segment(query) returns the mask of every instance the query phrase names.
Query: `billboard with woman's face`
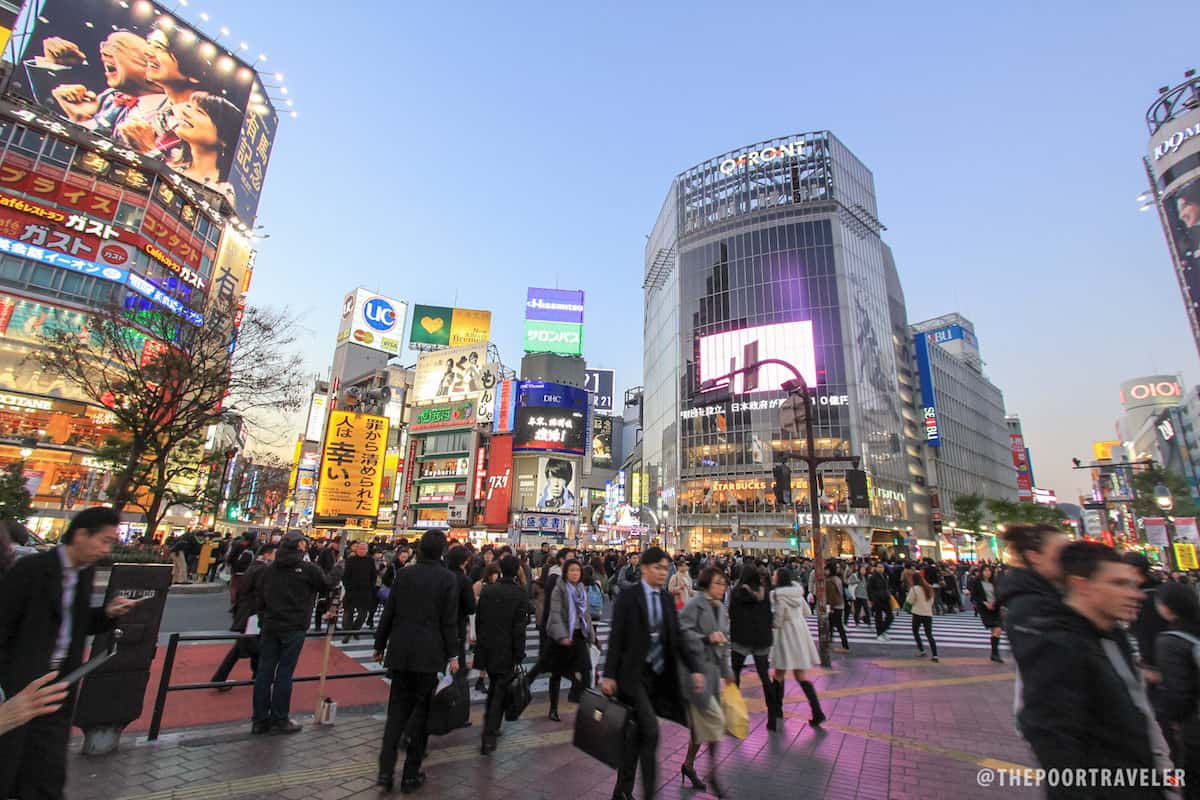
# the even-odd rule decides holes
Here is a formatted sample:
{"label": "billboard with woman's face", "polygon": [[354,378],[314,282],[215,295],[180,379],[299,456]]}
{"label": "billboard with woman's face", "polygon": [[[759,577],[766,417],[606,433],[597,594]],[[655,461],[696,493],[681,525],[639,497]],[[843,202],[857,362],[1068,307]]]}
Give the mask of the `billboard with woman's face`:
{"label": "billboard with woman's face", "polygon": [[162,160],[170,169],[226,198],[246,224],[254,218],[278,119],[253,68],[184,22],[148,0],[30,0],[19,19],[12,44],[17,64],[10,89],[57,115],[139,154]]}
{"label": "billboard with woman's face", "polygon": [[1200,177],[1197,177],[1166,196],[1163,203],[1171,233],[1172,244],[1184,269],[1186,292],[1191,314],[1200,316]]}

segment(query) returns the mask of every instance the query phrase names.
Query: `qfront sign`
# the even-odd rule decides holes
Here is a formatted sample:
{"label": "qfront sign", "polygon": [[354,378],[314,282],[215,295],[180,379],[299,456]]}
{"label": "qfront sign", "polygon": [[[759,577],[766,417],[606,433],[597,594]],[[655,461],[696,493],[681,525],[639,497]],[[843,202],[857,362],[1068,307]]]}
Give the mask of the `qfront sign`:
{"label": "qfront sign", "polygon": [[720,171],[726,175],[731,175],[739,169],[752,167],[786,157],[802,157],[804,153],[804,140],[797,140],[785,145],[768,147],[723,160],[720,165]]}

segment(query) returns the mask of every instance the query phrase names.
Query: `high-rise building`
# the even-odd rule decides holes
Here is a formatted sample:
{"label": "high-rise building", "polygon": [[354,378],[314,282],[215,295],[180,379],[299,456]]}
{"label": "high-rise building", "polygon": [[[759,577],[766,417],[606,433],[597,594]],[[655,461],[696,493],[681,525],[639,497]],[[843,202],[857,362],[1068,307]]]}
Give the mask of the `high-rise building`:
{"label": "high-rise building", "polygon": [[[645,249],[644,284],[645,331],[642,458],[648,508],[667,544],[697,550],[723,548],[805,551],[811,524],[807,472],[795,458],[806,451],[803,429],[783,428],[780,412],[788,397],[781,385],[798,371],[811,389],[815,450],[822,456],[844,456],[846,460],[821,469],[822,526],[833,551],[866,553],[875,541],[890,547],[914,525],[909,498],[914,479],[904,445],[904,404],[900,398],[885,258],[871,172],[830,131],[819,131],[765,141],[719,155],[682,172],[673,181]],[[855,458],[871,477],[870,508],[852,508],[845,474]],[[775,502],[773,467],[791,462],[791,491],[799,510]],[[760,368],[757,375],[725,377],[750,362],[770,358],[788,363]]]}
{"label": "high-rise building", "polygon": [[[176,327],[175,342],[186,341],[188,329],[218,326],[236,343],[254,262],[252,230],[278,120],[256,69],[182,19],[150,3],[116,3],[109,0],[48,0],[26,4],[13,25],[10,3],[0,3],[0,30],[11,31],[15,64],[4,64],[0,103],[0,469],[20,464],[36,510],[29,526],[42,535],[56,536],[79,507],[103,501],[113,470],[97,453],[108,437],[116,433],[114,416],[97,400],[26,360],[49,332],[94,337],[95,317],[119,308],[142,337],[143,358],[168,345],[147,335],[149,320],[165,320]],[[198,125],[166,125],[185,98],[195,94]],[[87,89],[88,98],[77,104],[57,89],[70,84]],[[129,505],[125,519],[136,527],[143,515]],[[152,65],[137,55],[149,48],[161,55]],[[150,74],[170,62],[175,75]]]}
{"label": "high-rise building", "polygon": [[[939,545],[949,558],[977,552],[973,532],[953,529],[956,499],[964,494],[979,495],[986,498],[1014,500],[1018,498],[1013,439],[1006,422],[1003,394],[984,374],[974,325],[960,314],[953,313],[911,325],[909,335],[917,370],[916,410],[921,421],[925,468],[932,507],[933,531],[939,535]],[[1030,485],[1027,499],[1033,499]],[[1023,437],[1019,447],[1024,452]]]}
{"label": "high-rise building", "polygon": [[1143,159],[1151,190],[1144,198],[1158,210],[1181,291],[1189,323],[1198,349],[1200,349],[1200,78],[1193,69],[1185,71],[1185,81],[1176,86],[1160,88],[1158,97],[1145,114],[1150,136],[1148,155]]}

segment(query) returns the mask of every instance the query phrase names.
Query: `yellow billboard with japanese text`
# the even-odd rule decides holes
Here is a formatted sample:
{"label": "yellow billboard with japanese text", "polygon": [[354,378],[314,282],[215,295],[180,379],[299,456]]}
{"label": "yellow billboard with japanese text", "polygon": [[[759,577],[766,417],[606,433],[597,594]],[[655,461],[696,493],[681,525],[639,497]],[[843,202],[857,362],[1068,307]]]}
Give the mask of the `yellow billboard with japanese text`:
{"label": "yellow billboard with japanese text", "polygon": [[331,413],[324,440],[318,492],[315,511],[319,517],[376,517],[378,512],[390,421],[386,417],[356,413],[344,410],[336,410]]}

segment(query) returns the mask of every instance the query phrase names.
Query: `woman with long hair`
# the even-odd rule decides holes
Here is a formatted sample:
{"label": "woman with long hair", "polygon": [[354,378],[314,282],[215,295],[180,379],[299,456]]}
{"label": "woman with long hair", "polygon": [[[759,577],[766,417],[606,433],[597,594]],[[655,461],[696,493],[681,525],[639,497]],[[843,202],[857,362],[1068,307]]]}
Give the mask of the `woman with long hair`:
{"label": "woman with long hair", "polygon": [[[721,702],[722,682],[732,684],[736,683],[729,656],[730,620],[723,603],[728,580],[719,568],[709,566],[701,572],[698,582],[700,593],[690,598],[680,614],[679,621],[683,644],[692,654],[694,663],[699,664],[705,679],[704,691],[691,693],[688,714],[690,737],[685,761],[681,766],[681,784],[685,778],[699,791],[709,790],[720,799],[726,794],[717,777],[718,743],[725,733],[725,721]],[[707,744],[710,770],[707,783],[700,780],[695,771],[695,760],[702,744]]]}
{"label": "woman with long hair", "polygon": [[235,105],[217,95],[197,90],[188,101],[175,106],[175,133],[183,143],[179,158],[170,166],[192,180],[220,193],[229,195],[232,203],[232,186],[227,182],[233,155],[245,116]]}
{"label": "woman with long hair", "polygon": [[551,675],[549,689],[550,708],[548,718],[556,722],[561,721],[557,711],[562,677],[568,677],[572,684],[568,696],[568,702],[577,702],[584,689],[590,685],[591,665],[589,647],[597,645],[597,637],[589,616],[586,586],[582,583],[583,569],[579,561],[570,558],[563,566],[562,575],[552,589],[549,614],[546,621],[547,668]]}
{"label": "woman with long hair", "polygon": [[770,659],[774,669],[774,690],[781,712],[787,674],[791,672],[807,698],[812,714],[810,725],[818,728],[827,718],[822,709],[815,689],[808,676],[808,671],[819,662],[819,655],[806,619],[812,614],[804,596],[804,588],[796,582],[789,568],[781,568],[775,572],[775,588],[771,593],[774,628]]}
{"label": "woman with long hair", "polygon": [[847,579],[847,592],[853,600],[853,613],[854,623],[856,627],[862,624],[870,625],[871,621],[867,591],[867,580],[869,576],[869,571],[866,564],[859,564],[856,568],[852,569]]}
{"label": "woman with long hair", "polygon": [[979,572],[978,576],[971,589],[971,597],[983,626],[991,632],[991,661],[998,663],[1004,663],[999,653],[999,645],[1003,631],[1001,624],[1000,604],[997,598],[993,567],[985,564]]}
{"label": "woman with long hair", "polygon": [[[484,586],[498,581],[501,576],[501,570],[497,561],[493,561],[485,566],[479,580],[474,583],[473,588],[477,606]],[[486,693],[484,670],[480,669],[475,686],[475,691],[482,693]],[[477,642],[477,635],[475,629],[475,615],[472,614],[470,620],[470,638],[472,642]]]}
{"label": "woman with long hair", "polygon": [[[1167,582],[1160,585],[1153,594],[1157,612],[1167,624],[1167,630],[1158,634],[1155,643],[1156,659],[1161,678],[1154,696],[1157,717],[1163,721],[1172,757],[1176,767],[1192,775],[1200,775],[1200,716],[1197,711],[1200,706],[1200,671],[1195,660],[1194,649],[1200,645],[1200,601],[1191,586],[1182,583]],[[1191,800],[1200,797],[1200,780],[1187,781],[1185,797]]]}
{"label": "woman with long hair", "polygon": [[767,729],[774,731],[781,713],[782,698],[775,695],[775,687],[770,677],[769,657],[773,639],[772,613],[765,572],[754,563],[746,563],[741,570],[737,584],[730,594],[729,607],[732,669],[735,681],[740,687],[740,675],[748,657],[753,657],[755,669],[762,685],[764,698],[768,711]]}
{"label": "woman with long hair", "polygon": [[912,632],[918,648],[918,656],[924,657],[926,652],[920,636],[920,629],[924,629],[925,635],[928,640],[933,662],[938,662],[937,646],[932,633],[933,611],[935,592],[933,588],[922,573],[918,571],[914,573],[913,584],[907,594],[906,602],[909,607],[912,618]]}

